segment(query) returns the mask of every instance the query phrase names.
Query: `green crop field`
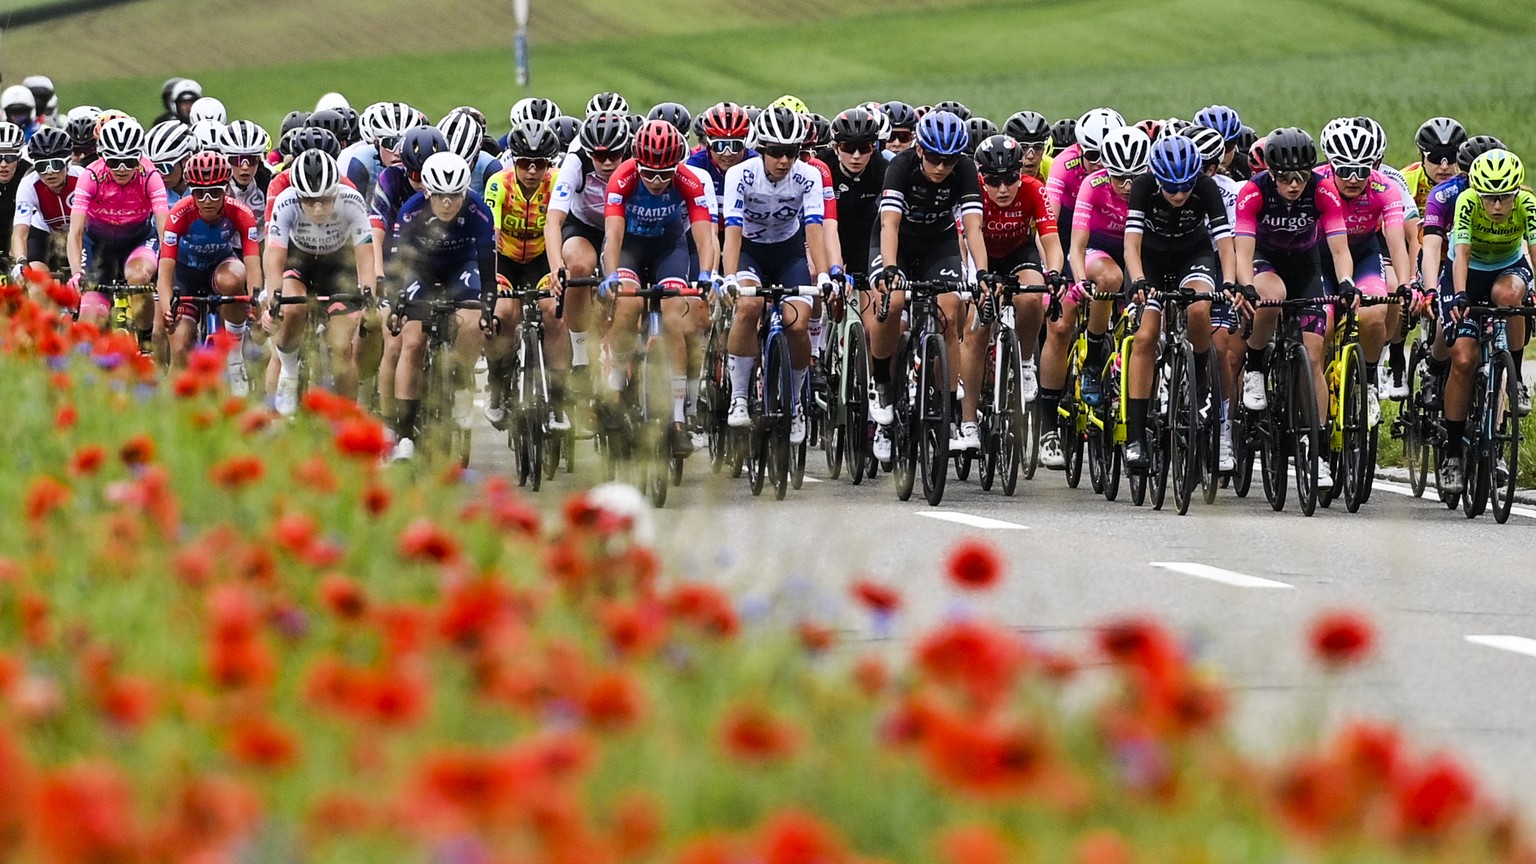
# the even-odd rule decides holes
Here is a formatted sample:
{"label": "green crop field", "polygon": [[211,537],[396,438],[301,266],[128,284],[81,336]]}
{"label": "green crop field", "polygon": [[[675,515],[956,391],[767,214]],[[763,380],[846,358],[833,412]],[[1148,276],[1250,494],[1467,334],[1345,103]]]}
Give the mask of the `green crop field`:
{"label": "green crop field", "polygon": [[[1434,4],[1412,0],[1276,0],[1268,3],[1198,0],[1075,0],[1068,2],[1012,2],[860,15],[774,27],[755,24],[726,29],[739,15],[692,16],[686,25],[715,22],[723,29],[677,38],[645,37],[535,45],[532,92],[551,97],[573,111],[598,89],[618,89],[639,106],[674,98],[697,108],[723,98],[762,103],[788,90],[828,114],[863,98],[902,98],[915,103],[955,97],[996,118],[1028,106],[1054,117],[1077,114],[1095,104],[1113,104],[1130,117],[1184,115],[1216,100],[1236,106],[1258,129],[1293,123],[1316,129],[1334,115],[1367,112],[1382,120],[1393,137],[1393,161],[1409,160],[1409,135],[1424,117],[1445,112],[1461,118],[1475,132],[1496,132],[1518,151],[1536,149],[1523,109],[1536,84],[1536,65],[1529,62],[1530,38],[1536,25],[1528,16],[1508,16],[1499,0]],[[187,69],[236,114],[272,124],[290,109],[309,106],[325,90],[340,89],[357,105],[383,98],[403,98],[436,115],[457,104],[476,104],[497,118],[518,96],[509,49],[491,49],[285,62],[232,69]],[[141,77],[79,81],[67,87],[68,101],[118,106],[139,114],[152,114],[167,67]],[[656,14],[680,14],[713,5],[694,0],[669,0]],[[587,27],[584,32],[618,32],[618,28]]]}

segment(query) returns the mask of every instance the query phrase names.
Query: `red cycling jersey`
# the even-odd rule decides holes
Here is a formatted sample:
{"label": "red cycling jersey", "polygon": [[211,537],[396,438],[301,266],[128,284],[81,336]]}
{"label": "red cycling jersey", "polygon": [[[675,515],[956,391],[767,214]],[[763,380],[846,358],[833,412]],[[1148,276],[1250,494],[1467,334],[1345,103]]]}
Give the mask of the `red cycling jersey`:
{"label": "red cycling jersey", "polygon": [[1044,185],[1035,178],[1023,175],[1020,187],[1013,201],[1006,207],[995,204],[989,194],[983,194],[983,234],[989,259],[1002,259],[1011,255],[1025,244],[1031,242],[1035,234],[1053,234],[1057,232],[1057,223],[1049,208]]}

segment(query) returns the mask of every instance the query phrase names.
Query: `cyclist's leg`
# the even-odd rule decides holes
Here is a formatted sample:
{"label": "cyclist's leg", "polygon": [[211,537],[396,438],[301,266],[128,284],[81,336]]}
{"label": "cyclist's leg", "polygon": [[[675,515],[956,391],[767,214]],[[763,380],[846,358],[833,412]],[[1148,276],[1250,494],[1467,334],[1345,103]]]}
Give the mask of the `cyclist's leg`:
{"label": "cyclist's leg", "polygon": [[[733,402],[744,403],[749,400],[750,381],[761,347],[758,342],[758,333],[765,300],[755,297],[739,297],[735,300],[733,317],[727,336],[727,368],[731,383]],[[762,285],[761,266],[751,245],[744,241],[741,248],[736,276],[738,283],[745,287],[756,287]],[[735,412],[738,425],[745,425],[746,415],[739,407]]]}
{"label": "cyclist's leg", "polygon": [[[674,423],[683,424],[687,419],[687,390],[689,367],[687,338],[695,320],[707,316],[702,299],[696,298],[674,297],[663,300],[663,326],[667,339],[666,345],[671,365],[671,385]],[[682,288],[688,285],[690,262],[686,235],[678,237],[674,245],[661,251],[653,264],[652,279],[655,285],[668,285]]]}
{"label": "cyclist's leg", "polygon": [[[783,318],[789,352],[792,377],[792,397],[798,403],[810,367],[812,351],[810,328],[814,312],[813,298],[788,298],[783,309]],[[769,272],[764,274],[766,280],[787,286],[812,285],[812,278],[807,261],[805,244],[803,238],[797,243],[792,240],[768,250]]]}
{"label": "cyclist's leg", "polygon": [[[427,344],[423,323],[429,312],[422,307],[407,307],[403,315],[405,319],[398,340],[398,361],[393,374],[395,415],[394,420],[396,434],[403,439],[415,439],[418,435],[417,421],[422,385],[422,372],[425,362]],[[407,273],[403,279],[405,286],[401,293],[402,304],[419,300],[425,290],[417,273]]]}
{"label": "cyclist's leg", "polygon": [[[151,223],[147,237],[129,250],[122,264],[124,281],[133,286],[149,286],[153,284],[158,272],[158,238]],[[134,309],[133,326],[141,332],[155,329],[160,323],[155,320],[154,304],[148,295],[136,295],[133,305]]]}
{"label": "cyclist's leg", "polygon": [[[1304,311],[1301,318],[1303,340],[1313,381],[1319,423],[1325,423],[1329,404],[1328,383],[1323,371],[1327,347],[1330,342],[1328,336],[1332,310],[1316,307]],[[1320,259],[1314,256],[1291,268],[1284,274],[1289,297],[1306,298],[1321,297],[1330,290],[1325,287]],[[1309,261],[1312,265],[1310,269],[1304,269]]]}
{"label": "cyclist's leg", "polygon": [[[1112,301],[1095,301],[1090,304],[1087,326],[1088,353],[1084,366],[1084,372],[1097,377],[1110,351],[1108,328],[1116,304]],[[1085,262],[1087,272],[1084,277],[1093,282],[1097,292],[1120,292],[1124,282],[1123,266],[1110,252],[1091,248],[1086,251]]]}
{"label": "cyclist's leg", "polygon": [[[1503,307],[1516,307],[1528,305],[1528,294],[1532,281],[1530,272],[1523,263],[1502,270],[1492,287],[1492,299],[1494,304]],[[1528,336],[1526,319],[1522,317],[1513,317],[1507,320],[1507,339],[1510,351],[1516,358],[1520,357],[1526,344]],[[1517,377],[1520,365],[1516,362]]]}
{"label": "cyclist's leg", "polygon": [[[1049,302],[1044,294],[1025,294],[1014,297],[1015,326],[1020,346],[1021,359],[1026,362],[1034,361],[1039,343],[1039,335],[1046,318]],[[1045,282],[1044,276],[1039,270],[1026,269],[1019,272],[1017,277],[1020,284],[1028,286],[1043,286]],[[1025,255],[1021,263],[1040,264],[1038,252],[1032,243],[1024,246]]]}
{"label": "cyclist's leg", "polygon": [[[562,226],[563,245],[562,252],[568,278],[589,278],[596,273],[598,262],[597,250],[600,246],[602,233],[569,217]],[[592,359],[589,353],[589,333],[591,326],[592,289],[587,287],[569,289],[565,301],[563,325],[569,334],[572,369],[589,367]],[[591,346],[591,351],[596,349],[595,341]]]}
{"label": "cyclist's leg", "polygon": [[173,294],[171,308],[175,316],[175,326],[168,335],[170,365],[172,369],[186,368],[189,353],[195,340],[196,320],[203,311],[199,304],[185,302],[184,298],[205,296],[209,294],[212,272],[178,265],[173,276]]}
{"label": "cyclist's leg", "polygon": [[[1186,311],[1186,332],[1193,354],[1199,401],[1202,409],[1208,395],[1209,381],[1208,371],[1211,355],[1212,313],[1211,304],[1204,302],[1190,305]],[[1214,293],[1217,268],[1214,254],[1208,250],[1197,250],[1184,257],[1177,270],[1183,273],[1179,287],[1203,294]]]}
{"label": "cyclist's leg", "polygon": [[[1359,337],[1369,385],[1375,387],[1377,383],[1377,370],[1388,336],[1388,312],[1398,307],[1389,305],[1360,308],[1358,315]],[[1382,260],[1373,236],[1370,241],[1350,250],[1355,266],[1353,277],[1356,288],[1365,296],[1384,296],[1389,292]]]}
{"label": "cyclist's leg", "polygon": [[[473,399],[474,368],[485,347],[485,336],[479,325],[482,311],[478,309],[457,309],[458,324],[452,347],[453,364],[450,377],[454,388],[453,398],[457,404],[466,404]],[[455,302],[479,300],[483,296],[478,263],[471,260],[458,272],[444,274],[443,285],[452,285],[451,296]]]}
{"label": "cyclist's leg", "polygon": [[[1150,296],[1141,311],[1140,322],[1135,332],[1130,358],[1121,357],[1126,366],[1126,394],[1127,444],[1145,444],[1145,429],[1154,382],[1155,365],[1159,354],[1163,325],[1163,307],[1155,296]],[[1169,266],[1168,255],[1151,249],[1143,249],[1143,276],[1152,286],[1164,286]]]}
{"label": "cyclist's leg", "polygon": [[[358,360],[356,352],[356,337],[361,317],[360,305],[355,303],[340,304],[332,303],[324,311],[326,315],[326,335],[335,390],[339,395],[355,399],[358,395]],[[355,259],[350,246],[323,258],[316,278],[325,280],[317,286],[317,291],[327,294],[357,292]]]}
{"label": "cyclist's leg", "polygon": [[[484,350],[487,367],[487,412],[499,420],[505,397],[509,394],[517,349],[517,328],[521,325],[522,313],[521,302],[510,298],[500,298],[496,300],[494,312],[501,327],[496,334],[485,340]],[[524,265],[498,253],[496,257],[496,273],[515,289],[532,287],[535,282],[525,281]]]}
{"label": "cyclist's leg", "polygon": [[[102,284],[112,281],[121,266],[121,259],[110,245],[95,238],[88,228],[83,239],[82,266],[83,282],[90,284]],[[102,329],[106,328],[113,300],[106,292],[85,291],[82,297],[78,319],[83,323],[93,324]]]}
{"label": "cyclist's leg", "polygon": [[[620,298],[614,302],[607,341],[612,364],[608,372],[608,389],[614,393],[622,392],[627,382],[628,372],[637,343],[639,322],[646,303],[638,298]],[[617,275],[623,285],[631,289],[639,288],[644,274],[649,272],[649,244],[645,238],[626,237],[621,252]]]}

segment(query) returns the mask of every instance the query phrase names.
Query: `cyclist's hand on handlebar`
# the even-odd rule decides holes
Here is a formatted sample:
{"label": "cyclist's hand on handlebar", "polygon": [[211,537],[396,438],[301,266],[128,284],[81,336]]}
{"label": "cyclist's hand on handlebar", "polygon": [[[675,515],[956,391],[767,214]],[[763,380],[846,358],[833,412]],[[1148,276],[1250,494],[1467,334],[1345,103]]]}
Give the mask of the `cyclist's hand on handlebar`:
{"label": "cyclist's hand on handlebar", "polygon": [[1350,279],[1344,279],[1339,281],[1336,289],[1336,294],[1341,304],[1348,308],[1354,309],[1358,304],[1360,293],[1358,289]]}
{"label": "cyclist's hand on handlebar", "polygon": [[887,265],[877,274],[873,282],[878,289],[884,293],[888,293],[896,288],[904,278],[900,269],[894,265]]}
{"label": "cyclist's hand on handlebar", "polygon": [[729,274],[718,279],[713,287],[717,296],[736,295],[740,287],[737,278],[734,274]]}
{"label": "cyclist's hand on handlebar", "polygon": [[566,289],[565,284],[568,277],[566,268],[562,266],[556,270],[550,282],[551,289],[554,296],[558,298],[562,296]]}
{"label": "cyclist's hand on handlebar", "polygon": [[1469,303],[1467,296],[1464,292],[1458,292],[1454,296],[1449,306],[1449,312],[1453,323],[1459,324],[1463,319],[1470,304]]}
{"label": "cyclist's hand on handlebar", "polygon": [[830,299],[836,291],[837,284],[833,277],[830,273],[823,273],[818,275],[817,280],[817,287],[824,299]]}
{"label": "cyclist's hand on handlebar", "polygon": [[82,274],[73,274],[67,283],[68,287],[77,291],[81,290]]}
{"label": "cyclist's hand on handlebar", "polygon": [[1145,304],[1152,292],[1152,287],[1150,282],[1144,278],[1133,280],[1126,290],[1126,297],[1128,301],[1138,304]]}
{"label": "cyclist's hand on handlebar", "polygon": [[600,299],[606,299],[617,292],[620,281],[617,273],[612,273],[607,275],[597,287],[597,292]]}

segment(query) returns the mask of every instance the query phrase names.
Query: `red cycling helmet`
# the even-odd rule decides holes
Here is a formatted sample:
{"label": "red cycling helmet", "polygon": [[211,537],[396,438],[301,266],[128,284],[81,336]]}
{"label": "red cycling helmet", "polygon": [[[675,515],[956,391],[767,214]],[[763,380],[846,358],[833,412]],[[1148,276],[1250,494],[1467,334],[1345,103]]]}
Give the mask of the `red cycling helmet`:
{"label": "red cycling helmet", "polygon": [[204,150],[193,155],[186,162],[183,175],[187,183],[192,186],[207,187],[227,185],[231,176],[231,169],[227,158],[216,151]]}
{"label": "red cycling helmet", "polygon": [[701,130],[706,137],[712,139],[742,139],[748,136],[751,123],[746,111],[737,104],[730,102],[721,102],[706,110],[701,119]]}
{"label": "red cycling helmet", "polygon": [[1265,159],[1265,148],[1267,141],[1267,136],[1256,139],[1249,151],[1248,158],[1250,169],[1254,174],[1267,170],[1267,165]]}
{"label": "red cycling helmet", "polygon": [[643,124],[636,135],[633,148],[636,159],[640,167],[658,170],[674,168],[686,157],[686,143],[676,127],[662,120],[650,120]]}

